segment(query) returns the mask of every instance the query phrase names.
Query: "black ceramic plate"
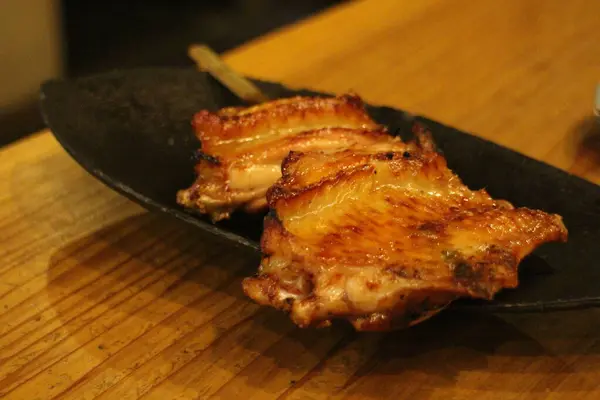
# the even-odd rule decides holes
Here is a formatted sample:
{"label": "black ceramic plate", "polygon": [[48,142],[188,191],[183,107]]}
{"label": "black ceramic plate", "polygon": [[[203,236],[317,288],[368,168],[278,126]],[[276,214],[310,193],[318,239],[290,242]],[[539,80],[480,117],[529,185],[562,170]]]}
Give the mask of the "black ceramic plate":
{"label": "black ceramic plate", "polygon": [[[193,114],[203,108],[215,110],[220,107],[240,104],[236,98],[210,76],[191,69],[156,69],[152,68],[108,73],[78,80],[46,82],[42,88],[41,105],[46,122],[67,152],[89,172],[110,187],[146,207],[164,212],[237,244],[257,249],[262,227],[262,216],[235,215],[231,220],[214,225],[204,218],[187,213],[175,203],[175,192],[193,182],[194,155],[199,145],[191,130],[190,121]],[[419,121],[430,128],[439,147],[444,152],[450,167],[473,189],[485,187],[492,196],[509,200],[518,206],[526,206],[561,214],[570,232],[569,242],[565,244],[547,244],[521,263],[521,283],[518,289],[502,291],[493,302],[461,301],[456,307],[483,307],[499,311],[531,311],[554,308],[567,308],[600,305],[600,187],[508,149],[433,121],[390,108],[369,106],[372,117],[405,137],[414,122]],[[272,97],[287,96],[300,93],[272,83],[256,82]]]}

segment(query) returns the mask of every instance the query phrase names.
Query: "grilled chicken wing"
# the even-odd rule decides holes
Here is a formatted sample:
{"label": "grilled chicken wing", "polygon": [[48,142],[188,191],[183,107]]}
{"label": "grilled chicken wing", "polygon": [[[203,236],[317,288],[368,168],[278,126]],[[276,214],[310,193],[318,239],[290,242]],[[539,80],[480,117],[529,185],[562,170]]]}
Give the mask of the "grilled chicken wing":
{"label": "grilled chicken wing", "polygon": [[257,276],[244,279],[243,286],[245,293],[256,302],[286,311],[298,326],[327,326],[333,319],[342,318],[350,321],[357,330],[388,330],[412,325],[433,315],[458,297],[490,299],[503,288],[515,288],[518,283],[518,265],[523,258],[544,242],[567,240],[567,231],[560,216],[526,208],[516,208],[506,201],[493,200],[485,190],[471,191],[449,170],[443,157],[427,146],[409,146],[408,150],[383,152],[375,146],[367,145],[361,150],[346,150],[334,153],[316,152],[292,152],[283,162],[281,179],[268,191],[267,198],[272,211],[265,220],[262,242],[263,258]]}
{"label": "grilled chicken wing", "polygon": [[339,150],[380,143],[385,146],[403,146],[402,142],[388,134],[368,116],[359,97],[346,95],[338,97],[296,97],[277,100],[247,108],[225,108],[216,113],[202,111],[196,114],[193,121],[196,134],[202,144],[202,156],[196,167],[197,180],[191,187],[178,193],[177,201],[184,206],[209,215],[215,221],[229,217],[231,212],[238,209],[251,212],[266,208],[265,192],[281,175],[281,161],[292,150],[302,151],[319,150]]}

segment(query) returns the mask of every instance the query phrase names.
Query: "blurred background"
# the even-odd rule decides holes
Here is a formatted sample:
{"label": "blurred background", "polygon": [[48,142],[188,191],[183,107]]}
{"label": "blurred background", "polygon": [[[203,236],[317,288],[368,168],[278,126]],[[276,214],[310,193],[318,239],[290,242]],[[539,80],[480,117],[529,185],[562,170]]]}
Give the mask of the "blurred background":
{"label": "blurred background", "polygon": [[186,54],[188,44],[204,42],[218,52],[224,52],[256,37],[319,12],[343,1],[339,0],[312,0],[292,1],[270,0],[220,0],[216,1],[184,0],[134,0],[91,2],[75,0],[0,0],[0,139],[0,147],[44,127],[36,104],[40,82],[50,78],[82,76],[116,68],[131,68],[139,66],[193,66]]}

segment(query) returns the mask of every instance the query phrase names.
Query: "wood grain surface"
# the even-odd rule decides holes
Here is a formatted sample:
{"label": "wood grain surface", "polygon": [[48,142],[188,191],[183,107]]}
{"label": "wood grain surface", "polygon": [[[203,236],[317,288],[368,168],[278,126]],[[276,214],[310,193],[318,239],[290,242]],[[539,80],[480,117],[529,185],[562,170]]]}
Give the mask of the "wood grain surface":
{"label": "wood grain surface", "polygon": [[[47,131],[0,150],[0,399],[237,399],[348,399],[600,399],[600,309],[517,315],[498,315],[449,311],[409,330],[385,334],[358,334],[344,326],[318,330],[298,330],[282,314],[257,306],[243,297],[240,279],[256,270],[258,258],[164,217],[146,212],[93,179],[66,155]],[[485,137],[600,183],[600,134],[591,114],[595,87],[600,79],[600,2],[595,0],[415,1],[376,0],[348,3],[294,26],[270,34],[226,55],[229,64],[244,74],[338,93],[353,89],[370,102],[395,106],[425,115]]]}

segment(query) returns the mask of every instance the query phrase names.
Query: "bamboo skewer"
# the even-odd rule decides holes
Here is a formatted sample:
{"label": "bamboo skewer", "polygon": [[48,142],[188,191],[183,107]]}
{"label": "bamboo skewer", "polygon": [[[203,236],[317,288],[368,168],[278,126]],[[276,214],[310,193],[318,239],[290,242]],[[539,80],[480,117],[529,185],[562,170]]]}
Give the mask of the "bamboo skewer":
{"label": "bamboo skewer", "polygon": [[237,96],[248,103],[253,104],[265,102],[269,99],[259,88],[247,79],[236,72],[228,66],[225,63],[212,49],[205,45],[193,44],[188,49],[188,55],[196,64],[200,70],[207,72],[224,85]]}

